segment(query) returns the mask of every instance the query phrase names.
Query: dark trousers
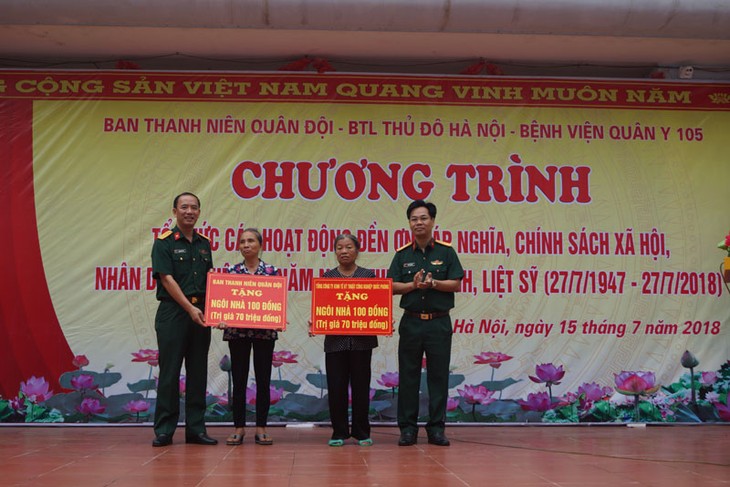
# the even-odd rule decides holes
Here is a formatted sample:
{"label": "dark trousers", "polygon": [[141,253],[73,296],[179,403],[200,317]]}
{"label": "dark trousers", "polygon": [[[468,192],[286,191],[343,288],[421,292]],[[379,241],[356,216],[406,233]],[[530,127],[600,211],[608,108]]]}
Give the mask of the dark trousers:
{"label": "dark trousers", "polygon": [[270,403],[270,387],[273,355],[275,340],[248,338],[230,340],[228,344],[231,355],[231,369],[233,385],[232,412],[235,427],[244,427],[246,422],[246,391],[248,380],[250,356],[253,347],[253,361],[256,386],[256,427],[266,427]]}
{"label": "dark trousers", "polygon": [[398,349],[399,369],[398,424],[402,432],[417,434],[418,428],[419,396],[422,359],[425,352],[426,358],[427,383],[429,398],[429,419],[426,426],[427,434],[443,433],[445,426],[445,420],[448,395],[449,368],[451,351],[452,333],[451,318],[447,316],[425,321],[411,316],[403,315],[399,328],[400,339]]}
{"label": "dark trousers", "polygon": [[[333,430],[332,439],[346,439],[351,436],[358,440],[370,439],[369,408],[369,398],[371,375],[371,364],[372,350],[349,350],[337,352],[329,352],[325,353],[325,359],[330,417]],[[348,384],[352,393],[352,426],[350,430],[348,418]]]}
{"label": "dark trousers", "polygon": [[205,421],[208,354],[211,337],[211,328],[201,326],[192,321],[189,315],[177,303],[169,301],[161,301],[155,317],[155,327],[159,351],[159,375],[155,411],[154,430],[156,435],[165,434],[174,434],[180,416],[180,398],[179,381],[182,365],[184,360],[186,373],[185,408],[186,435],[191,436],[206,432]]}

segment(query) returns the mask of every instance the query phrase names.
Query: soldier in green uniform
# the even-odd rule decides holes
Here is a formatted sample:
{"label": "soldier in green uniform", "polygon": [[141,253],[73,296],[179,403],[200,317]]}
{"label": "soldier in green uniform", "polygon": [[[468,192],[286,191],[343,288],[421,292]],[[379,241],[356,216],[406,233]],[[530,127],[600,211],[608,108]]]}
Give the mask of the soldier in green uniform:
{"label": "soldier in green uniform", "polygon": [[200,200],[191,193],[182,193],[174,199],[173,214],[176,219],[176,226],[160,235],[154,243],[152,251],[152,267],[157,286],[156,296],[160,303],[154,320],[159,350],[159,374],[154,426],[155,438],[152,444],[156,447],[170,445],[179,419],[179,379],[183,360],[186,368],[186,389],[185,406],[186,442],[213,446],[218,442],[207,435],[204,420],[208,354],[211,337],[210,328],[205,326],[204,310],[207,273],[213,266],[210,242],[207,238],[195,231],[194,227],[200,215]]}
{"label": "soldier in green uniform", "polygon": [[429,418],[426,427],[429,443],[440,446],[449,446],[450,442],[444,434],[452,337],[452,323],[448,311],[454,307],[454,293],[459,291],[464,272],[456,253],[450,244],[434,240],[432,235],[435,224],[436,207],[433,203],[416,200],[407,207],[407,214],[414,241],[398,250],[391,263],[388,274],[393,280],[393,293],[402,295],[399,306],[404,309],[398,332],[400,336],[398,349],[399,371],[398,422],[401,434],[398,444],[403,447],[417,443],[419,399],[422,359],[425,352],[429,403]]}

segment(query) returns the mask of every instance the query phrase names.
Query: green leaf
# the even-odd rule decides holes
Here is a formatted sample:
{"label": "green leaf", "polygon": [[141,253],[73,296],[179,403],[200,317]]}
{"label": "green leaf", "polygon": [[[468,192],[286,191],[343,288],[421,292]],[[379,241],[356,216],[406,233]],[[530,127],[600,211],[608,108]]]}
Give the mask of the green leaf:
{"label": "green leaf", "polygon": [[[522,410],[519,405],[515,400],[497,400],[485,406],[481,405],[477,405],[475,409],[477,413],[485,417],[491,417],[493,422],[504,422],[509,421]],[[467,404],[461,397],[460,404],[460,408],[465,411],[465,416],[467,421],[471,421],[470,415],[471,409],[471,405]]]}
{"label": "green leaf", "polygon": [[137,382],[131,384],[127,382],[127,387],[131,392],[136,393],[146,391],[152,391],[156,389],[156,381],[153,379],[144,379]]}
{"label": "green leaf", "polygon": [[668,385],[664,385],[662,388],[666,391],[672,394],[682,391],[686,390],[688,388],[681,382],[676,382]]}
{"label": "green leaf", "polygon": [[16,412],[10,407],[9,401],[5,400],[0,400],[0,422],[4,421]]}
{"label": "green leaf", "polygon": [[25,421],[26,423],[30,423],[39,421],[42,417],[48,413],[48,409],[45,407],[37,404],[29,403],[26,408]]}
{"label": "green leaf", "polygon": [[[144,397],[138,393],[126,393],[124,394],[114,395],[101,399],[101,404],[105,406],[105,414],[111,418],[115,417],[119,417],[130,414],[130,413],[123,408],[132,401],[144,400]],[[152,404],[151,400],[147,400],[148,403]]]}
{"label": "green leaf", "polygon": [[370,400],[370,409],[375,412],[379,413],[384,411],[393,406],[393,402],[389,400]]}
{"label": "green leaf", "polygon": [[221,421],[221,417],[228,415],[229,411],[226,407],[221,405],[218,403],[212,403],[207,406],[206,411],[206,419],[212,418],[216,421]]}
{"label": "green leaf", "polygon": [[[80,405],[84,397],[91,397],[90,395],[84,396],[78,391],[71,391],[73,392],[56,394],[43,403],[49,408],[54,408],[59,410],[63,415],[71,415],[77,413],[76,406]],[[97,394],[97,399],[101,399],[101,396]]]}
{"label": "green leaf", "polygon": [[41,417],[35,420],[36,423],[64,423],[65,419],[62,413],[56,409],[52,409]]}
{"label": "green leaf", "polygon": [[305,378],[311,384],[319,389],[327,389],[327,383],[325,374],[318,373],[316,374],[307,374]]}
{"label": "green leaf", "polygon": [[[578,423],[578,407],[575,403],[565,406],[553,409],[551,411],[547,411],[543,417],[543,422],[547,417],[551,417],[554,419],[548,422],[557,423]],[[552,413],[549,416],[548,413]]]}
{"label": "green leaf", "polygon": [[390,400],[396,397],[398,393],[398,388],[396,387],[394,392],[392,389],[376,389],[373,399],[386,399]]}
{"label": "green leaf", "polygon": [[465,380],[465,376],[461,374],[449,374],[448,389],[452,389],[462,384]]}
{"label": "green leaf", "polygon": [[[676,410],[675,415],[677,422],[693,422],[698,423],[702,422],[694,411],[683,404],[679,404]],[[644,410],[642,408],[642,415],[644,414]]]}
{"label": "green leaf", "polygon": [[651,422],[664,422],[664,420],[658,407],[657,407],[648,401],[640,401],[639,406],[640,413],[642,422],[648,421]]}
{"label": "green leaf", "polygon": [[302,384],[295,384],[289,381],[285,380],[271,380],[271,385],[278,389],[282,389],[287,392],[292,393],[297,392],[300,388]]}
{"label": "green leaf", "polygon": [[616,411],[608,401],[598,401],[594,403],[593,408],[589,411],[588,415],[596,422],[610,422],[615,421]]}
{"label": "green leaf", "polygon": [[286,396],[276,404],[276,408],[280,411],[280,415],[289,418],[304,421],[320,421],[329,417],[328,400],[326,396],[322,398],[309,395],[299,394],[292,393]]}
{"label": "green leaf", "polygon": [[510,386],[521,381],[510,378],[506,379],[497,381],[483,381],[480,385],[484,386],[487,390],[494,391],[501,391]]}

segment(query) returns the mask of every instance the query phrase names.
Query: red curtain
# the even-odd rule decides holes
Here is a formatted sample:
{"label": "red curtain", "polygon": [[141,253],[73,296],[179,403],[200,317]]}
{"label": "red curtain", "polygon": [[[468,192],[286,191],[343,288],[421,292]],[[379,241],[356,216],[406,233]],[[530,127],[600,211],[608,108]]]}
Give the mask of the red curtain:
{"label": "red curtain", "polygon": [[64,372],[73,369],[72,363],[73,356],[56,316],[46,281],[39,242],[34,201],[32,132],[32,100],[0,100],[0,157],[2,172],[0,176],[0,205],[4,206],[5,230],[0,240],[0,343],[0,393],[4,398],[15,397],[21,382],[32,376],[45,377],[55,392],[60,392],[58,378]]}

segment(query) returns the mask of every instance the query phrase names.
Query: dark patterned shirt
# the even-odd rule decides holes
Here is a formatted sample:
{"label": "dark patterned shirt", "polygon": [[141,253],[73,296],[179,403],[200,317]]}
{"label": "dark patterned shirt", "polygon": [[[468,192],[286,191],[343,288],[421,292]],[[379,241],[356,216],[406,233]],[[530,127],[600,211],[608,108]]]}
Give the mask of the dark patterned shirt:
{"label": "dark patterned shirt", "polygon": [[[377,336],[371,335],[359,335],[355,336],[347,335],[325,335],[324,348],[325,353],[332,352],[337,352],[353,350],[367,350],[375,348],[378,346]],[[326,271],[322,276],[326,278],[372,278],[377,277],[372,269],[368,269],[357,266],[355,272],[350,276],[345,276],[341,274],[337,268]]]}
{"label": "dark patterned shirt", "polygon": [[[274,340],[278,340],[278,335],[277,331],[269,329],[249,328],[229,328],[224,329],[223,340],[227,341],[239,339],[252,338]],[[259,264],[253,275],[258,275],[277,276],[281,275],[281,271],[276,267],[266,263],[262,260],[259,260]],[[234,274],[246,274],[251,275],[248,269],[243,262],[234,265],[227,268],[226,272]]]}

